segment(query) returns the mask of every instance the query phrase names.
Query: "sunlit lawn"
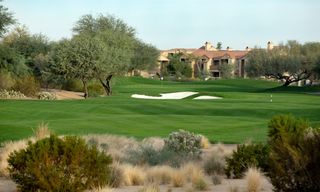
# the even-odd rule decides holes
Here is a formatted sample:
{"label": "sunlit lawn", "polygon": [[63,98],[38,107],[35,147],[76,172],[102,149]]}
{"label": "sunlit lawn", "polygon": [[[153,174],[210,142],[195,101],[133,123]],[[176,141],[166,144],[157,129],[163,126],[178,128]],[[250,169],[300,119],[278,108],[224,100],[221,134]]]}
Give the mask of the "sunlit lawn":
{"label": "sunlit lawn", "polygon": [[[152,136],[165,136],[171,132],[179,129],[183,129],[202,134],[206,136],[213,142],[239,143],[248,140],[265,142],[267,137],[267,124],[271,117],[277,114],[291,114],[309,119],[314,126],[320,125],[320,96],[308,94],[304,92],[318,91],[314,89],[290,88],[286,89],[280,88],[275,89],[279,84],[272,82],[253,80],[224,80],[184,82],[174,82],[144,79],[140,78],[119,78],[113,80],[114,95],[110,97],[96,98],[85,100],[46,101],[34,100],[0,100],[0,141],[20,139],[32,135],[32,130],[41,122],[48,123],[51,130],[58,134],[74,134],[79,135],[95,133],[102,134],[117,134],[142,138]],[[178,91],[195,91],[202,95],[211,95],[224,97],[220,100],[192,100],[193,96],[182,100],[149,100],[135,99],[130,97],[133,93],[155,95],[160,93]],[[272,103],[270,100],[272,94]]]}

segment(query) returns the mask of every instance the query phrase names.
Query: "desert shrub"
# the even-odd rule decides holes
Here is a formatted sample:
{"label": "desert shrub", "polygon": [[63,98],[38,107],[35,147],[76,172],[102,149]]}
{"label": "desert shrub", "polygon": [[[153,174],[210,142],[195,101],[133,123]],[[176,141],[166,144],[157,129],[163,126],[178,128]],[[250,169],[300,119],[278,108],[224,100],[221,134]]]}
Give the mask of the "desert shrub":
{"label": "desert shrub", "polygon": [[164,145],[164,140],[162,138],[156,137],[150,137],[146,138],[142,140],[142,144],[145,145],[150,146],[156,150],[160,151],[161,150],[163,149]]}
{"label": "desert shrub", "polygon": [[193,188],[197,190],[203,191],[208,189],[208,185],[203,177],[198,177],[200,178],[195,178],[192,183]]}
{"label": "desert shrub", "polygon": [[14,86],[15,82],[14,78],[12,76],[9,72],[5,72],[0,70],[0,90],[3,89],[10,89]]}
{"label": "desert shrub", "polygon": [[2,147],[0,149],[0,175],[7,176],[5,177],[9,176],[8,167],[8,161],[9,155],[13,152],[17,150],[25,149],[27,147],[28,141],[29,140],[19,140],[17,141],[8,141],[4,143],[2,143]]}
{"label": "desert shrub", "polygon": [[180,167],[181,172],[182,170],[183,175],[185,175],[185,179],[187,182],[191,182],[191,183],[198,178],[202,178],[204,177],[204,173],[201,167],[197,164],[189,162]]}
{"label": "desert shrub", "polygon": [[269,132],[268,131],[268,136],[270,141],[287,141],[290,143],[295,143],[297,138],[301,137],[306,129],[310,127],[308,122],[306,120],[302,119],[295,118],[294,116],[290,115],[280,115],[273,117],[268,124]]}
{"label": "desert shrub", "polygon": [[15,141],[10,141],[3,143],[1,148],[0,149],[0,175],[9,176],[8,167],[8,161],[9,155],[15,151],[21,150],[27,148],[28,144],[28,142],[34,142],[40,139],[42,139],[49,136],[51,132],[48,128],[47,124],[43,123],[40,123],[37,128],[33,131],[34,135],[34,136],[28,139],[21,140]]}
{"label": "desert shrub", "polygon": [[77,80],[73,79],[68,79],[64,81],[62,85],[62,89],[64,90],[71,91],[81,92],[83,91],[83,87],[81,82]]}
{"label": "desert shrub", "polygon": [[17,79],[15,84],[13,88],[16,91],[18,91],[22,93],[27,96],[32,97],[36,96],[37,94],[40,90],[40,85],[33,76],[24,76],[24,77]]}
{"label": "desert shrub", "polygon": [[171,182],[172,182],[173,187],[183,187],[185,183],[185,176],[183,174],[182,170],[175,170],[172,174]]}
{"label": "desert shrub", "polygon": [[237,146],[237,150],[233,152],[231,156],[226,158],[226,167],[225,172],[227,176],[228,177],[241,178],[246,170],[250,167],[256,167],[261,168],[265,173],[268,169],[268,161],[269,149],[267,145],[263,144],[243,144]]}
{"label": "desert shrub", "polygon": [[320,178],[320,133],[319,129],[314,129],[310,128],[308,122],[302,119],[298,119],[292,116],[284,115],[273,117],[269,124],[269,137],[270,153],[269,164],[270,168],[268,175],[276,191],[293,192],[320,191],[320,186],[319,182]]}
{"label": "desert shrub", "polygon": [[47,124],[43,122],[42,123],[41,122],[35,130],[33,130],[34,135],[37,141],[38,140],[39,140],[50,136],[52,132],[49,130],[48,125],[49,124]]}
{"label": "desert shrub", "polygon": [[152,146],[148,145],[140,145],[138,146],[140,147],[129,150],[128,149],[128,153],[127,157],[126,162],[136,165],[143,165],[147,164],[152,166],[161,164],[163,160],[162,161],[161,155],[161,151],[159,151],[153,148]]}
{"label": "desert shrub", "polygon": [[168,135],[170,136],[163,141],[165,141],[164,150],[170,150],[176,153],[182,157],[185,158],[191,158],[191,159],[195,158],[199,158],[201,153],[201,136],[187,131],[181,130],[177,131],[179,132],[174,132]]}
{"label": "desert shrub", "polygon": [[54,93],[46,92],[41,92],[39,93],[38,94],[38,99],[43,100],[56,100],[57,98],[55,94]]}
{"label": "desert shrub", "polygon": [[168,184],[171,182],[172,174],[174,173],[174,169],[168,166],[154,166],[147,170],[146,176],[147,180],[148,183],[163,184]]}
{"label": "desert shrub", "polygon": [[137,149],[139,145],[138,141],[136,139],[132,138],[124,137],[126,136],[111,135],[105,134],[107,135],[91,135],[83,136],[87,143],[97,145],[101,151],[105,151],[106,152],[112,156],[113,160],[123,162],[121,161],[126,161],[128,158],[129,151]]}
{"label": "desert shrub", "polygon": [[137,185],[142,185],[144,183],[146,175],[145,171],[140,167],[138,166],[134,166],[127,164],[121,166],[123,170],[124,178],[124,183],[126,186]]}
{"label": "desert shrub", "polygon": [[200,145],[202,149],[208,149],[209,148],[211,144],[208,138],[202,135],[200,135],[201,139],[200,141]]}
{"label": "desert shrub", "polygon": [[114,163],[111,167],[110,181],[109,181],[108,185],[112,187],[120,187],[124,182],[124,172],[119,163]]}
{"label": "desert shrub", "polygon": [[85,141],[77,137],[68,136],[63,139],[53,136],[40,140],[33,144],[29,143],[27,148],[23,150],[17,151],[11,154],[8,160],[10,177],[18,184],[19,191],[84,191],[85,189],[96,188],[106,185],[108,183],[110,172],[109,164],[112,162],[111,157],[99,152],[96,146],[88,147],[85,142]]}
{"label": "desert shrub", "polygon": [[127,158],[124,160],[128,163],[135,165],[148,165],[152,166],[159,165],[169,165],[174,167],[178,167],[182,164],[191,159],[185,158],[186,157],[180,155],[172,150],[164,148],[160,150],[155,149],[154,147],[149,145],[141,144],[139,147],[128,150],[127,154]]}
{"label": "desert shrub", "polygon": [[104,89],[100,83],[91,83],[93,84],[89,84],[88,88],[89,96],[92,97],[96,97],[100,96],[104,94]]}
{"label": "desert shrub", "polygon": [[24,94],[18,91],[10,90],[11,91],[4,90],[0,90],[0,99],[21,99],[27,97]]}
{"label": "desert shrub", "polygon": [[212,154],[209,158],[205,160],[204,165],[204,169],[206,174],[211,175],[224,175],[225,163],[225,158],[216,154]]}
{"label": "desert shrub", "polygon": [[231,156],[234,151],[235,150],[237,146],[233,147],[234,146],[227,146],[221,143],[218,143],[212,146],[212,151],[219,156],[224,157]]}
{"label": "desert shrub", "polygon": [[250,192],[260,192],[262,188],[262,182],[263,184],[262,178],[263,180],[263,174],[256,168],[249,168],[245,174],[245,179],[247,183],[247,191]]}
{"label": "desert shrub", "polygon": [[200,158],[201,150],[200,142],[201,136],[185,131],[181,130],[178,132],[174,132],[170,134],[168,138],[164,139],[164,143],[163,147],[159,147],[152,145],[148,144],[146,141],[141,144],[136,148],[129,149],[127,153],[128,153],[127,157],[126,162],[136,165],[152,165],[150,166],[159,165],[169,165],[174,167],[178,167],[185,162],[188,161]]}

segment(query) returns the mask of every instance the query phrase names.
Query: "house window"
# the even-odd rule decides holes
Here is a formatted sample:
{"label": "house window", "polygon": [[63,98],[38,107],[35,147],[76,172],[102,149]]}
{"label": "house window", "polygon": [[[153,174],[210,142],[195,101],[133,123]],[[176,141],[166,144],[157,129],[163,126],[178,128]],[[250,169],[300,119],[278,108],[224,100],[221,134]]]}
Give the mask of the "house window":
{"label": "house window", "polygon": [[220,73],[218,71],[214,71],[213,73],[212,71],[212,76],[215,77],[220,77]]}
{"label": "house window", "polygon": [[221,59],[221,63],[224,64],[228,64],[228,59]]}
{"label": "house window", "polygon": [[216,66],[218,66],[220,62],[219,60],[213,60],[213,64]]}

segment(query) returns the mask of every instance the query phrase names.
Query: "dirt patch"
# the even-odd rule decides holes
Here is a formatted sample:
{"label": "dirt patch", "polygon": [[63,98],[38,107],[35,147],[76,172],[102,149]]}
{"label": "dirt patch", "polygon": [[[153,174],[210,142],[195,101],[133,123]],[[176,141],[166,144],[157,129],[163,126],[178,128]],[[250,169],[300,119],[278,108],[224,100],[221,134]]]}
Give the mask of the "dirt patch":
{"label": "dirt patch", "polygon": [[78,92],[62,90],[54,89],[48,89],[50,90],[45,90],[51,93],[54,93],[56,96],[58,100],[73,99],[84,99],[83,95],[85,95],[81,92]]}
{"label": "dirt patch", "polygon": [[0,177],[0,191],[3,192],[16,192],[17,190],[16,185],[13,181],[9,179],[4,177]]}

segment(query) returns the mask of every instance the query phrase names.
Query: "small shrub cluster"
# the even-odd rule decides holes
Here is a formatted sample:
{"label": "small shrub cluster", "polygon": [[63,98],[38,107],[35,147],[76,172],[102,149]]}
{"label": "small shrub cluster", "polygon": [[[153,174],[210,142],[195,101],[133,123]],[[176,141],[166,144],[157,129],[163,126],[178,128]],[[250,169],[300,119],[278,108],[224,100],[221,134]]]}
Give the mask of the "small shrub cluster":
{"label": "small shrub cluster", "polygon": [[63,90],[72,91],[80,92],[83,91],[83,87],[80,81],[78,81],[73,79],[70,79],[66,80],[64,83],[63,81],[62,88]]}
{"label": "small shrub cluster", "polygon": [[1,71],[0,69],[0,90],[3,89],[10,89],[14,86],[15,82],[15,81],[11,74],[7,72]]}
{"label": "small shrub cluster", "polygon": [[201,167],[200,166],[193,163],[188,163],[184,165],[179,169],[182,170],[183,174],[184,175],[185,175],[187,183],[188,182],[192,182],[192,183],[196,181],[198,178],[202,178],[203,180],[204,176],[204,173]]}
{"label": "small shrub cluster", "polygon": [[108,185],[115,188],[119,187],[124,184],[124,173],[123,169],[118,162],[115,162],[111,167],[110,179]]}
{"label": "small shrub cluster", "polygon": [[22,93],[18,91],[10,90],[11,91],[4,90],[0,90],[0,99],[19,99],[26,98],[26,96]]}
{"label": "small shrub cluster", "polygon": [[89,96],[92,97],[96,97],[100,96],[104,94],[104,89],[100,83],[92,83],[94,84],[89,84],[88,88]]}
{"label": "small shrub cluster", "polygon": [[174,169],[168,166],[154,166],[147,170],[147,176],[146,174],[147,181],[148,183],[165,184],[170,184],[172,177],[172,176],[175,171]]}
{"label": "small shrub cluster", "polygon": [[157,144],[161,146],[161,147],[154,146],[151,141],[146,141],[142,143],[136,148],[131,149],[127,151],[128,156],[125,161],[132,164],[137,165],[152,165],[150,166],[159,165],[168,165],[178,167],[187,161],[196,159],[200,158],[201,150],[200,140],[201,142],[201,136],[182,130],[178,132],[174,132],[170,134],[168,138],[164,139],[164,142],[160,142],[160,139],[155,140]]}
{"label": "small shrub cluster", "polygon": [[233,152],[231,156],[226,158],[226,167],[225,172],[228,178],[232,177],[235,178],[241,178],[245,172],[249,167],[256,167],[261,168],[264,172],[268,171],[268,163],[269,149],[267,145],[263,144],[243,144],[237,146],[237,150]]}
{"label": "small shrub cluster", "polygon": [[13,88],[16,91],[18,91],[29,97],[33,97],[37,95],[37,94],[40,90],[40,85],[33,76],[26,76],[17,80]]}
{"label": "small shrub cluster", "polygon": [[41,92],[39,93],[38,94],[38,99],[43,100],[56,100],[57,98],[55,94],[54,93],[46,92]]}
{"label": "small shrub cluster", "polygon": [[174,132],[168,135],[170,136],[164,140],[165,142],[164,149],[166,150],[170,150],[176,153],[185,158],[196,158],[200,157],[201,153],[201,141],[202,137],[193,133],[183,130],[179,130],[178,132]]}
{"label": "small shrub cluster", "polygon": [[221,184],[225,173],[224,168],[225,170],[225,157],[220,154],[216,152],[210,155],[204,162],[203,168],[206,174],[210,176],[214,185]]}
{"label": "small shrub cluster", "polygon": [[200,166],[193,164],[195,163],[190,163],[183,165],[179,168],[175,168],[168,166],[164,165],[148,167],[146,166],[137,166],[129,164],[117,163],[113,163],[111,170],[111,174],[109,182],[109,186],[115,187],[126,186],[133,186],[146,184],[151,185],[149,184],[163,185],[161,184],[170,185],[173,187],[182,187],[188,182],[197,184],[200,180],[205,181],[205,176],[203,171]]}
{"label": "small shrub cluster", "polygon": [[131,164],[138,165],[152,165],[150,166],[158,165],[164,163],[162,162],[168,160],[164,158],[164,155],[162,151],[154,149],[151,145],[147,145],[141,144],[136,148],[128,151],[127,157],[125,161]]}
{"label": "small shrub cluster", "polygon": [[100,151],[104,151],[111,155],[111,156],[115,162],[116,161],[122,162],[128,159],[128,155],[130,150],[135,150],[139,147],[139,143],[136,139],[123,136],[111,135],[105,134],[107,135],[91,135],[83,136],[83,137],[89,145],[97,145]]}
{"label": "small shrub cluster", "polygon": [[209,158],[205,160],[204,165],[204,169],[206,173],[206,174],[211,175],[224,175],[225,173],[225,158],[214,154],[212,154]]}
{"label": "small shrub cluster", "polygon": [[146,174],[144,170],[140,167],[138,166],[134,166],[127,164],[126,165],[122,165],[123,175],[124,176],[123,181],[124,181],[124,185],[129,186],[142,185],[144,182],[146,178]]}
{"label": "small shrub cluster", "polygon": [[194,180],[192,184],[194,188],[194,189],[202,191],[204,191],[208,189],[208,185],[205,181],[205,180],[201,178],[198,178]]}
{"label": "small shrub cluster", "polygon": [[320,130],[316,129],[310,128],[308,122],[302,119],[296,119],[295,117],[288,115],[281,115],[273,118],[269,124],[269,134],[270,156],[269,162],[270,168],[268,175],[276,191],[281,191],[288,192],[286,191],[299,192],[320,191],[320,183],[319,185],[320,177]]}
{"label": "small shrub cluster", "polygon": [[98,151],[97,147],[93,146],[89,147],[81,138],[71,136],[61,139],[56,136],[51,135],[50,137],[38,141],[34,144],[30,142],[25,150],[16,151],[11,154],[8,160],[10,177],[17,183],[20,191],[83,191],[87,189],[102,187],[108,183],[110,178],[110,168],[109,166],[112,161],[110,156],[106,156],[105,154]]}

